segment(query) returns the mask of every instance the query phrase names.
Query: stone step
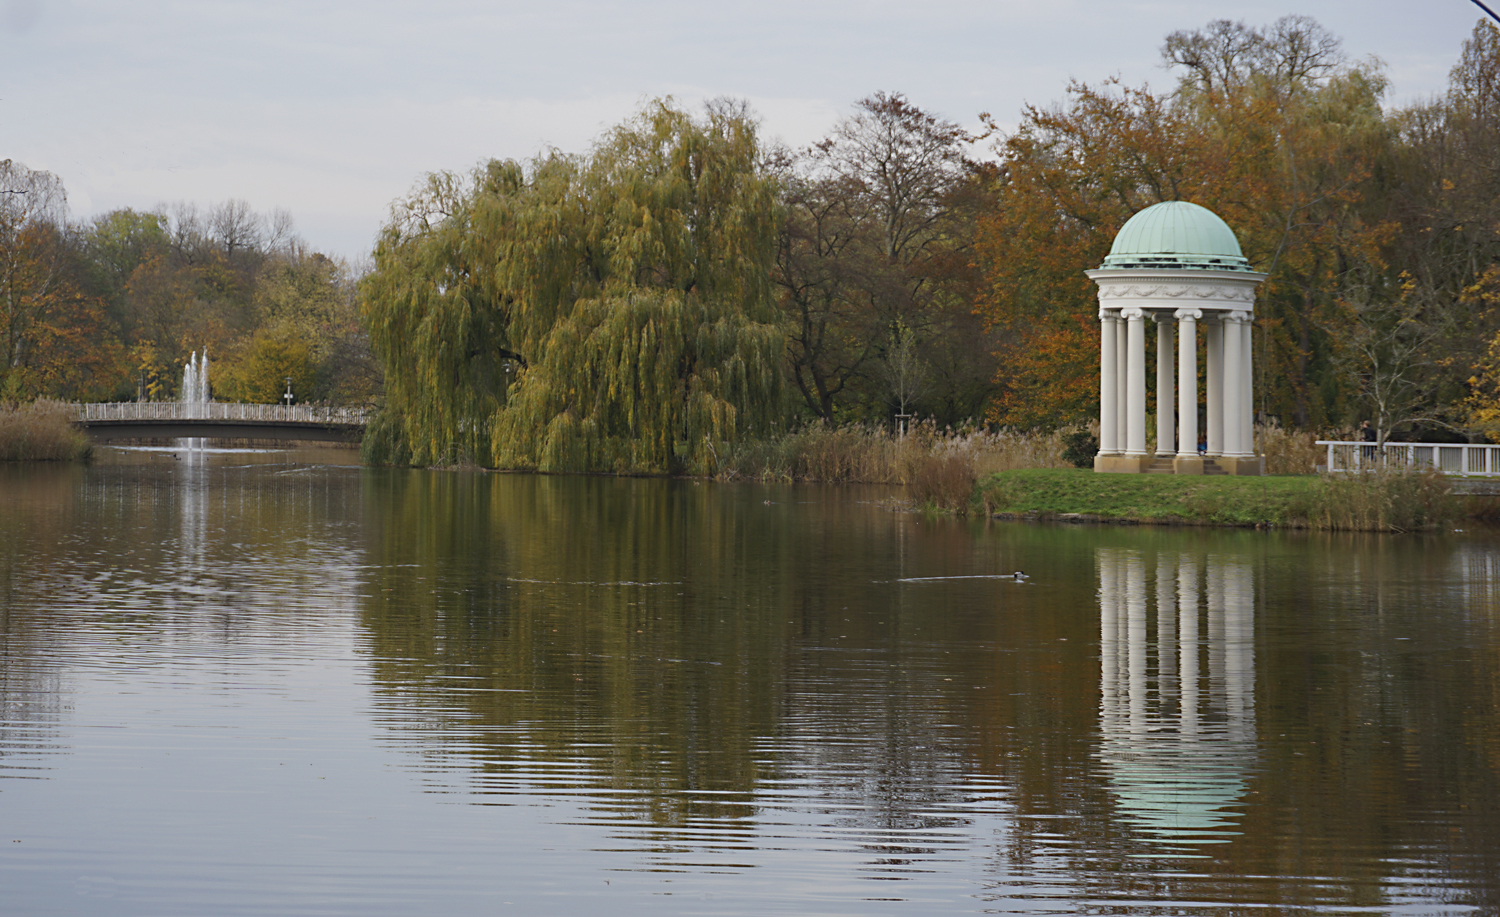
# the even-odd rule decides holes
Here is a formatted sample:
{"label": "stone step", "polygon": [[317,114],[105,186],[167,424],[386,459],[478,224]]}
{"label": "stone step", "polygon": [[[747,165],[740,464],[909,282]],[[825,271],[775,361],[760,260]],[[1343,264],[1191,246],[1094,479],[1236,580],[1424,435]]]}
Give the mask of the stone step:
{"label": "stone step", "polygon": [[[1173,460],[1169,458],[1157,458],[1143,470],[1145,474],[1175,474],[1175,468]],[[1205,458],[1203,462],[1203,475],[1227,475],[1227,471],[1216,463],[1213,459]]]}

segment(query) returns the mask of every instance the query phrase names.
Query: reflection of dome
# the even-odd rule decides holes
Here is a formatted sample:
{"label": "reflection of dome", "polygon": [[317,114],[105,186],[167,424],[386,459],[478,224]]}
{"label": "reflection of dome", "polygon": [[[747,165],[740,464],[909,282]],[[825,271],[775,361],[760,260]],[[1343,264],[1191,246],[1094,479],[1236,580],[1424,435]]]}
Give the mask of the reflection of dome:
{"label": "reflection of dome", "polygon": [[1185,201],[1170,201],[1156,204],[1137,213],[1128,220],[1117,235],[1110,253],[1105,259],[1100,269],[1119,269],[1142,268],[1219,270],[1251,272],[1250,264],[1243,256],[1235,234],[1224,221],[1208,209]]}
{"label": "reflection of dome", "polygon": [[1222,842],[1241,833],[1237,826],[1248,768],[1256,755],[1252,744],[1211,735],[1191,739],[1160,733],[1135,738],[1108,737],[1101,755],[1111,771],[1111,783],[1122,817],[1144,836],[1163,842],[1192,843]]}

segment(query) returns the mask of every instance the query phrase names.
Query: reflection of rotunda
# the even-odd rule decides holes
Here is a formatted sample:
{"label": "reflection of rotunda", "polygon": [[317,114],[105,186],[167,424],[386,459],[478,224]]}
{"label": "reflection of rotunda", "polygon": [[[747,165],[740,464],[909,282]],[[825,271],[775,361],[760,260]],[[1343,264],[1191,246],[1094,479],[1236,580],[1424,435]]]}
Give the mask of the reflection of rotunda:
{"label": "reflection of rotunda", "polygon": [[[1260,474],[1262,462],[1254,453],[1253,430],[1251,332],[1256,287],[1267,275],[1252,271],[1232,231],[1216,214],[1195,204],[1173,200],[1144,209],[1125,222],[1101,268],[1085,272],[1098,285],[1101,323],[1100,448],[1095,470],[1114,472],[1172,471],[1179,474],[1200,474],[1217,468],[1231,474]],[[1147,453],[1146,420],[1147,392],[1145,322],[1148,316],[1156,322],[1157,350],[1156,382],[1157,445],[1154,456]],[[1206,451],[1199,455],[1199,388],[1197,328],[1202,323],[1205,335],[1205,389],[1202,407],[1205,419]],[[1173,354],[1177,356],[1174,392]]]}
{"label": "reflection of rotunda", "polygon": [[1254,703],[1253,575],[1248,565],[1236,560],[1164,552],[1151,559],[1136,551],[1102,548],[1098,552],[1101,622],[1101,739],[1099,751],[1121,817],[1142,838],[1175,845],[1221,842],[1236,834],[1242,796],[1257,757]]}

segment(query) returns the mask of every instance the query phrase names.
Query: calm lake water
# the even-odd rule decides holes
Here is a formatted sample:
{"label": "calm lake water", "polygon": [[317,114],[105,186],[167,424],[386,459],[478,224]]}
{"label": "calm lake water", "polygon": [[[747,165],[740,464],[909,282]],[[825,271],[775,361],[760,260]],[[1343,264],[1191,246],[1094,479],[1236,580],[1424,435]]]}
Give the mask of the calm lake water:
{"label": "calm lake water", "polygon": [[19,915],[436,914],[1500,914],[1500,549],[1492,536],[1374,537],[987,523],[894,512],[879,489],[365,470],[350,453],[108,451],[94,467],[0,467],[0,912]]}

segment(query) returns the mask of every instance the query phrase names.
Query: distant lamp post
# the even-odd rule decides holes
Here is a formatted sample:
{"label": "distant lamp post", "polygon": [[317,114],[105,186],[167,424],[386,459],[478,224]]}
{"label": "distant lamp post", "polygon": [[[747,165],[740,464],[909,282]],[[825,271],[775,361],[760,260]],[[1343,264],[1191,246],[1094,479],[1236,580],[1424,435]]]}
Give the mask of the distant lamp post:
{"label": "distant lamp post", "polygon": [[287,406],[290,407],[294,397],[292,389],[292,377],[286,377],[285,380],[287,388],[283,396]]}

